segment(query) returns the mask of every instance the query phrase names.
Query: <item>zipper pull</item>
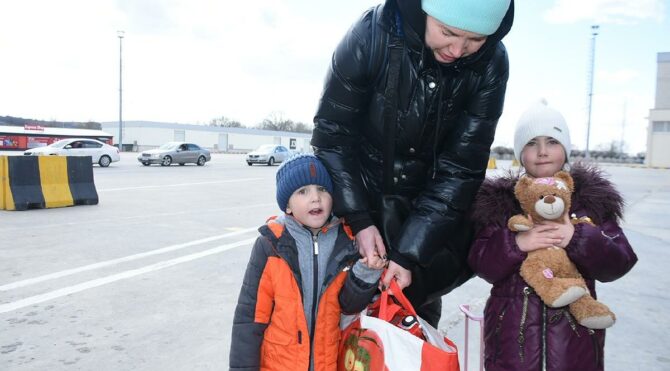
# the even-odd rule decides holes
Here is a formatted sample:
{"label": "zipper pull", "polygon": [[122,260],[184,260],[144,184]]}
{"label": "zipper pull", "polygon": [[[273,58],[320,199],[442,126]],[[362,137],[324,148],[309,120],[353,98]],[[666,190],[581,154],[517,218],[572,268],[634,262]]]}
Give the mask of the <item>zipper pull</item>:
{"label": "zipper pull", "polygon": [[314,254],[314,255],[318,255],[319,253],[319,248],[317,238],[318,237],[317,235],[313,235]]}

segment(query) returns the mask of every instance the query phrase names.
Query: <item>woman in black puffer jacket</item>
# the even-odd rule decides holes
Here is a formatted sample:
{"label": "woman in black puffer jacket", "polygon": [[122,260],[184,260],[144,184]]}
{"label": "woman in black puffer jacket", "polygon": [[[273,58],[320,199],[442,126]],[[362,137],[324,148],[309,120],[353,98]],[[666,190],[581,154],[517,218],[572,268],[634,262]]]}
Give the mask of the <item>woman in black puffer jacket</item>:
{"label": "woman in black puffer jacket", "polygon": [[[470,237],[464,218],[484,177],[497,122],[502,112],[508,73],[508,57],[501,40],[510,30],[513,18],[513,2],[508,0],[388,0],[363,14],[347,33],[335,51],[315,119],[315,128],[312,141],[316,154],[328,168],[334,183],[334,211],[352,227],[362,256],[387,253],[391,261],[385,283],[394,277],[403,288],[414,282],[406,291],[416,307],[433,301],[432,305],[419,309],[420,315],[435,325],[439,318],[439,297],[471,276],[466,263]],[[385,145],[384,106],[388,97],[387,84],[391,43],[402,47],[397,88],[391,87],[397,94],[395,139],[392,189],[383,188],[383,150]],[[381,232],[395,234],[391,241],[381,241],[379,212],[382,193],[404,196],[412,203],[409,214],[397,230]],[[468,19],[473,12],[481,16]]]}

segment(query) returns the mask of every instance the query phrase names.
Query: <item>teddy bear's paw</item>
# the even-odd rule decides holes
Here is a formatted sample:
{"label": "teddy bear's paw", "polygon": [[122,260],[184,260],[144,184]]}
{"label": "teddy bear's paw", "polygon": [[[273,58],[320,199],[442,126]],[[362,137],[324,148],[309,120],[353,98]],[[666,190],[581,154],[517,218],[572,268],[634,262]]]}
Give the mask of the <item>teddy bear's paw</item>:
{"label": "teddy bear's paw", "polygon": [[583,326],[592,329],[605,329],[611,327],[615,322],[615,317],[611,314],[604,314],[606,315],[593,316],[584,318],[578,322]]}
{"label": "teddy bear's paw", "polygon": [[513,230],[520,232],[524,232],[529,230],[532,228],[528,226],[523,224],[513,224]]}
{"label": "teddy bear's paw", "polygon": [[586,294],[586,289],[582,286],[572,286],[565,290],[566,291],[553,301],[549,306],[556,308],[565,306],[570,304],[574,302]]}

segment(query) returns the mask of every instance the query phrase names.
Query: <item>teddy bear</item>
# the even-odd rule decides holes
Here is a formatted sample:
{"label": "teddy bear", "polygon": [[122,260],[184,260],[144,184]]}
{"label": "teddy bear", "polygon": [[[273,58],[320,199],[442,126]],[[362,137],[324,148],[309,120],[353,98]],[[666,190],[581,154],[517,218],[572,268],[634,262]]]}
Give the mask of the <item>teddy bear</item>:
{"label": "teddy bear", "polygon": [[[583,278],[574,264],[570,260],[564,248],[553,247],[530,251],[520,267],[521,276],[547,306],[554,308],[566,306],[580,325],[592,329],[604,329],[613,325],[616,318],[606,305],[596,300],[591,296]],[[571,196],[574,189],[574,183],[570,174],[564,171],[560,171],[552,177],[534,178],[524,174],[515,185],[514,193],[525,215],[513,215],[508,222],[508,228],[515,232],[531,230],[533,223],[549,220],[563,223],[571,205]],[[571,220],[572,224],[583,223],[592,223],[588,217],[577,218],[573,215]]]}

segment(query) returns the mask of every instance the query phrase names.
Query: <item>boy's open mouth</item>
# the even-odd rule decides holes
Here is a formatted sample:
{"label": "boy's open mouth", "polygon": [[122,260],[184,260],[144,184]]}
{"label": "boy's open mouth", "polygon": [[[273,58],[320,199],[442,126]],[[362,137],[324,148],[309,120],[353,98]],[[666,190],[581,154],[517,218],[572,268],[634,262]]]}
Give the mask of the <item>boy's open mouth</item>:
{"label": "boy's open mouth", "polygon": [[323,209],[319,208],[315,209],[313,209],[309,211],[309,214],[312,215],[318,215],[322,213],[323,211]]}

